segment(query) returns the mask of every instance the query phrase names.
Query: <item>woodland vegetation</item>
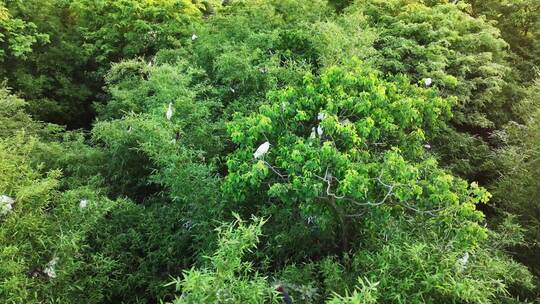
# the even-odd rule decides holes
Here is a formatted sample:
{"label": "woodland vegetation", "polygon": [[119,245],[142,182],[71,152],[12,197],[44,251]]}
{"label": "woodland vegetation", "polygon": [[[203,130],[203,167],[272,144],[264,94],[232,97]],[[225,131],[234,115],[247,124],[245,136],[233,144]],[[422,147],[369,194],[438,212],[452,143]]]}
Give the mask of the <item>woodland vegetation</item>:
{"label": "woodland vegetation", "polygon": [[540,303],[540,0],[113,0],[0,0],[0,302],[8,304],[33,303],[323,303],[333,304],[408,303]]}

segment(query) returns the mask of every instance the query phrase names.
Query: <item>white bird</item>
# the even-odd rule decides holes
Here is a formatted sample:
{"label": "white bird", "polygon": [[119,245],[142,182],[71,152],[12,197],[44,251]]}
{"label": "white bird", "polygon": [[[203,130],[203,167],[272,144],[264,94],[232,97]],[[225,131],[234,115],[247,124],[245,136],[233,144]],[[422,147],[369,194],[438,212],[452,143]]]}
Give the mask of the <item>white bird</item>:
{"label": "white bird", "polygon": [[317,119],[321,121],[324,120],[325,116],[325,114],[321,112],[319,112],[317,118]]}
{"label": "white bird", "polygon": [[312,139],[316,138],[316,128],[314,127],[313,126],[312,131],[310,135],[311,140]]}
{"label": "white bird", "polygon": [[169,103],[168,109],[166,113],[166,116],[167,120],[171,120],[173,113],[173,108],[172,103]]}
{"label": "white bird", "polygon": [[429,87],[432,83],[432,79],[431,78],[427,78],[424,80],[425,86]]}
{"label": "white bird", "polygon": [[195,34],[193,34],[191,38],[192,40],[193,41],[194,41],[199,37]]}
{"label": "white bird", "polygon": [[6,195],[1,195],[0,198],[0,215],[5,215],[10,212],[13,208],[13,204],[15,203],[15,200],[12,198]]}
{"label": "white bird", "polygon": [[58,257],[54,257],[47,265],[43,272],[48,276],[51,278],[56,278],[56,274],[55,267],[58,261]]}
{"label": "white bird", "polygon": [[431,145],[430,144],[426,144],[423,146],[427,149],[431,149]]}
{"label": "white bird", "polygon": [[270,143],[267,141],[265,142],[259,146],[253,155],[255,159],[257,159],[263,156],[268,152],[270,147]]}
{"label": "white bird", "polygon": [[317,127],[317,133],[319,136],[320,138],[323,134],[323,130],[321,126],[319,124]]}
{"label": "white bird", "polygon": [[469,258],[469,254],[468,252],[464,252],[466,253],[460,258],[459,258],[457,262],[459,266],[463,269],[465,268]]}
{"label": "white bird", "polygon": [[230,86],[230,91],[233,93],[235,93],[235,89],[231,87]]}
{"label": "white bird", "polygon": [[79,207],[82,209],[87,207],[88,205],[88,200],[86,199],[82,199],[79,204]]}

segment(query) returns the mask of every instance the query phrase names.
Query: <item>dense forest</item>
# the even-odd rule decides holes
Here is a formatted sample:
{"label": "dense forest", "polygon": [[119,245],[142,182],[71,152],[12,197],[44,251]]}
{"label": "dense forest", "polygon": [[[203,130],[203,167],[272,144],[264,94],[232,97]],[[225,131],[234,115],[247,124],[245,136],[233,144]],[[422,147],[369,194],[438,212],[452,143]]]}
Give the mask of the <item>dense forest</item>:
{"label": "dense forest", "polygon": [[0,304],[36,303],[318,303],[341,304],[404,303],[540,303],[540,0],[8,0],[0,0]]}

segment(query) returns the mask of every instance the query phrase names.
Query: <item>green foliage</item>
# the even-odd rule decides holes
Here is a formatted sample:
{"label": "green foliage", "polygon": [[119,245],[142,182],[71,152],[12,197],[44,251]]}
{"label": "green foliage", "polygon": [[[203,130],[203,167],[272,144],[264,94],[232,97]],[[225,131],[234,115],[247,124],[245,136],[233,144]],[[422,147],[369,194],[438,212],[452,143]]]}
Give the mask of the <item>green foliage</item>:
{"label": "green foliage", "polygon": [[238,218],[234,223],[221,226],[217,230],[219,237],[218,248],[209,259],[210,266],[199,270],[194,269],[184,272],[184,279],[177,279],[169,284],[175,284],[178,291],[182,291],[182,295],[173,302],[177,304],[184,303],[278,303],[277,291],[272,291],[265,277],[260,276],[253,268],[251,263],[242,261],[244,254],[254,249],[261,234],[261,230],[264,220],[254,219],[254,224],[246,225]]}
{"label": "green foliage", "polygon": [[[449,102],[436,96],[432,90],[425,90],[408,84],[405,79],[398,78],[396,83],[385,82],[363,67],[348,70],[333,68],[316,78],[307,75],[301,87],[293,87],[271,94],[271,103],[260,107],[259,112],[246,117],[239,117],[229,125],[229,131],[238,148],[228,159],[229,174],[225,180],[224,189],[245,212],[272,217],[268,227],[270,256],[297,259],[323,254],[334,246],[346,251],[351,246],[361,248],[355,255],[357,273],[380,283],[381,297],[386,301],[418,301],[425,299],[442,302],[459,300],[486,303],[495,296],[506,294],[504,285],[491,283],[510,279],[511,264],[504,258],[492,258],[488,263],[497,264],[492,270],[467,273],[475,278],[464,282],[455,266],[457,259],[466,252],[483,255],[487,250],[482,244],[487,236],[487,230],[481,227],[482,214],[475,210],[474,204],[487,202],[490,196],[485,190],[457,179],[437,168],[437,163],[423,152],[426,137],[441,126],[450,108]],[[271,143],[269,153],[254,160],[252,153],[265,139]],[[321,236],[310,233],[309,225],[314,222]],[[318,126],[322,127],[322,134],[309,133]]]}
{"label": "green foliage", "polygon": [[[281,303],[289,297],[296,303],[530,303],[539,299],[538,233],[540,86],[534,82],[538,60],[538,0],[495,1],[399,0],[228,0],[0,0],[0,238],[0,303]],[[252,218],[250,225],[239,218]]]}
{"label": "green foliage", "polygon": [[516,255],[530,266],[534,274],[540,277],[540,265],[538,261],[538,255],[540,243],[540,183],[540,166],[539,162],[540,152],[540,112],[537,105],[540,95],[540,85],[538,81],[530,89],[527,97],[520,106],[527,125],[510,124],[497,136],[507,145],[496,154],[502,174],[493,186],[494,199],[498,207],[503,211],[518,215],[519,221],[525,229],[527,244],[514,251]]}
{"label": "green foliage", "polygon": [[4,4],[0,3],[0,62],[16,58],[26,59],[28,54],[31,53],[36,44],[43,43],[47,43],[49,38],[46,34],[39,33],[35,24],[30,22],[26,22],[18,18],[13,18]]}
{"label": "green foliage", "polygon": [[341,296],[336,294],[333,299],[327,302],[329,304],[364,304],[377,303],[377,287],[378,283],[372,283],[366,280],[358,279],[358,283],[359,287],[349,295]]}
{"label": "green foliage", "polygon": [[407,74],[416,82],[431,77],[433,84],[443,95],[456,95],[459,102],[455,111],[454,120],[457,124],[484,128],[494,126],[486,114],[492,108],[500,105],[495,97],[503,85],[505,75],[510,70],[505,61],[507,43],[500,36],[498,30],[481,18],[473,18],[463,11],[461,5],[447,4],[437,4],[429,6],[416,1],[376,1],[360,1],[350,9],[357,10],[368,16],[369,23],[378,30],[379,38],[374,42],[378,53],[373,59],[374,64],[385,72]]}
{"label": "green foliage", "polygon": [[[259,112],[246,117],[238,116],[229,126],[229,132],[238,149],[227,159],[228,172],[223,189],[247,214],[261,212],[265,216],[270,216],[279,236],[269,240],[277,256],[299,257],[337,246],[334,242],[339,239],[343,249],[348,248],[350,219],[366,207],[390,204],[389,197],[395,197],[396,208],[414,208],[408,204],[411,199],[422,201],[432,195],[428,189],[423,189],[421,180],[437,180],[440,173],[430,171],[433,161],[422,161],[426,136],[437,129],[449,114],[450,103],[436,96],[434,92],[409,85],[406,79],[398,78],[395,83],[382,81],[370,70],[358,66],[349,70],[333,68],[317,78],[307,75],[302,86],[289,88],[270,94],[271,103],[260,107]],[[271,143],[270,152],[260,159],[253,159],[253,152],[266,140]],[[315,232],[305,223],[315,219],[320,245],[314,245],[306,240],[300,241],[302,237],[310,239]],[[420,203],[421,209],[441,208],[440,204],[446,204],[445,199],[430,200]],[[407,161],[423,162],[420,168]],[[318,127],[322,128],[322,136],[315,133]],[[341,236],[333,238],[336,231],[341,231]],[[297,247],[302,243],[307,246],[301,248]]]}
{"label": "green foliage", "polygon": [[109,0],[79,0],[73,2],[71,6],[82,34],[86,42],[84,46],[86,52],[92,57],[94,61],[106,68],[106,64],[118,61],[123,58],[133,58],[137,56],[150,56],[154,54],[160,49],[185,44],[191,38],[190,23],[196,21],[201,14],[199,5],[187,0],[146,0],[142,1],[128,0],[115,1]]}
{"label": "green foliage", "polygon": [[[105,281],[110,261],[101,259],[99,255],[82,256],[81,251],[87,246],[85,239],[88,232],[95,228],[95,223],[114,203],[103,197],[93,188],[81,187],[65,191],[59,189],[61,174],[58,170],[43,172],[30,166],[31,162],[30,155],[38,139],[19,134],[10,139],[0,140],[0,192],[15,199],[14,209],[2,218],[0,233],[1,254],[0,299],[5,303],[39,303],[45,300],[49,302],[63,302],[78,297],[86,299],[86,303],[98,303],[103,299],[99,289],[93,290],[93,286]],[[79,208],[80,200],[88,200],[87,208]]]}
{"label": "green foliage", "polygon": [[157,200],[153,205],[143,206],[130,202],[126,202],[111,209],[107,217],[99,220],[97,226],[102,228],[92,231],[88,237],[90,246],[87,250],[88,255],[98,251],[102,257],[113,262],[108,277],[109,286],[103,290],[106,299],[101,303],[151,303],[159,299],[168,300],[173,299],[173,294],[171,290],[162,286],[172,275],[179,275],[183,269],[189,268],[193,262],[195,237],[191,236],[199,231],[196,221],[187,217],[189,213],[180,203],[166,203]]}
{"label": "green foliage", "polygon": [[521,80],[527,82],[533,81],[536,76],[535,67],[540,66],[540,46],[539,42],[540,28],[540,18],[538,12],[540,9],[540,1],[536,0],[514,0],[510,1],[476,0],[470,0],[472,14],[476,16],[480,15],[484,15],[488,18],[497,22],[496,26],[500,29],[502,36],[510,46],[512,50],[518,57],[512,60],[515,67],[520,73]]}
{"label": "green foliage", "polygon": [[[211,201],[214,196],[211,185],[215,183],[211,170],[211,158],[220,151],[222,144],[218,143],[219,126],[211,121],[212,112],[217,105],[212,99],[203,99],[207,95],[208,87],[195,80],[200,71],[186,67],[185,62],[181,61],[172,65],[162,64],[150,67],[139,61],[129,61],[114,67],[108,77],[111,102],[99,111],[102,117],[107,120],[97,123],[93,131],[94,141],[104,145],[108,161],[107,170],[108,183],[112,185],[113,192],[120,195],[127,195],[138,200],[165,187],[172,190],[171,196],[172,200],[181,200],[194,204]],[[173,113],[170,121],[165,118],[169,103]],[[203,189],[211,189],[203,196]]]}

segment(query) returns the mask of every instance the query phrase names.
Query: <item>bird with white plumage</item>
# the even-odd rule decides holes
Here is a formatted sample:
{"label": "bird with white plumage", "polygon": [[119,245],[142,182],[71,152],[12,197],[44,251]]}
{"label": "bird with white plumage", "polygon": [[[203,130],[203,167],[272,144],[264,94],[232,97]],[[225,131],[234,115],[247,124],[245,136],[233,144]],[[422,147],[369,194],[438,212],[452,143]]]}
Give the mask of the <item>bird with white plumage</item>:
{"label": "bird with white plumage", "polygon": [[256,151],[255,151],[253,155],[255,159],[257,159],[263,156],[268,152],[270,147],[270,143],[267,141],[266,141],[258,147]]}
{"label": "bird with white plumage", "polygon": [[173,115],[173,107],[172,103],[169,103],[168,109],[166,113],[166,119],[170,121]]}
{"label": "bird with white plumage", "polygon": [[312,130],[310,136],[311,139],[315,139],[316,137],[316,128],[314,127],[312,127]]}
{"label": "bird with white plumage", "polygon": [[6,195],[1,195],[0,198],[0,215],[5,215],[9,213],[13,208],[13,204],[15,203],[15,200],[12,198]]}
{"label": "bird with white plumage", "polygon": [[320,138],[323,134],[323,130],[321,126],[319,124],[317,127],[317,133]]}
{"label": "bird with white plumage", "polygon": [[56,278],[56,271],[55,267],[58,261],[58,257],[54,257],[47,265],[43,271],[49,278]]}
{"label": "bird with white plumage", "polygon": [[86,199],[82,199],[79,203],[79,207],[82,209],[86,208],[88,205],[88,200]]}

